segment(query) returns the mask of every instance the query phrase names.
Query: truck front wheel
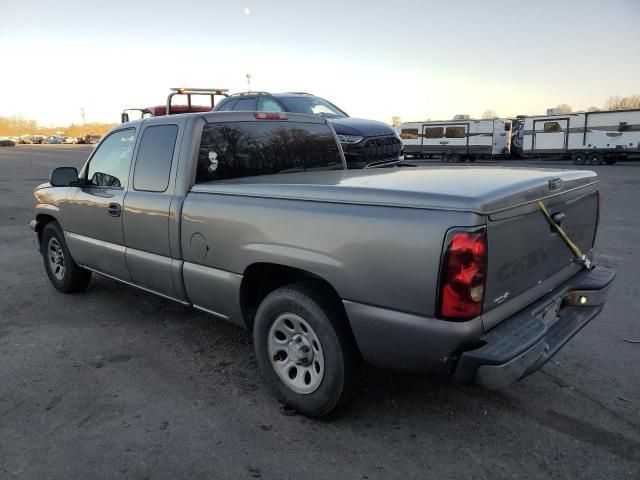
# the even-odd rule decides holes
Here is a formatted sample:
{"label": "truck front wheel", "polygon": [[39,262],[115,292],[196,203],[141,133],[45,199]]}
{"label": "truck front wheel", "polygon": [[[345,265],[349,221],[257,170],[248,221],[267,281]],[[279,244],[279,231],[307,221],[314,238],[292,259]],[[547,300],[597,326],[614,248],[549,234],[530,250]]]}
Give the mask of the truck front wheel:
{"label": "truck front wheel", "polygon": [[345,403],[357,390],[357,385],[360,378],[360,361],[352,334],[346,324],[345,314],[339,301],[323,286],[312,282],[289,285],[279,288],[267,295],[258,308],[253,328],[254,346],[259,367],[266,382],[279,400],[286,406],[307,416],[318,417],[328,414],[338,406]]}
{"label": "truck front wheel", "polygon": [[91,272],[78,266],[73,259],[67,247],[62,230],[57,222],[52,222],[45,225],[42,235],[41,248],[45,269],[51,282],[56,289],[64,293],[70,293],[82,291],[86,289],[91,279]]}

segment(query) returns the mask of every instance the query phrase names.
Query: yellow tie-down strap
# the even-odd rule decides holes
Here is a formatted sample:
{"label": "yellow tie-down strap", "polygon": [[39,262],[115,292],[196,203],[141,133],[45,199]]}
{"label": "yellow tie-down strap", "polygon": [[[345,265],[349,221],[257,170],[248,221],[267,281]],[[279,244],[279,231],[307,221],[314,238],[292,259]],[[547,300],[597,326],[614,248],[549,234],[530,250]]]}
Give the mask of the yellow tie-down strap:
{"label": "yellow tie-down strap", "polygon": [[550,224],[559,234],[567,245],[572,251],[576,257],[579,263],[583,265],[585,269],[590,270],[592,269],[592,263],[588,257],[582,253],[580,249],[568,236],[561,226],[553,220],[543,202],[539,200],[538,204],[539,208],[543,213]]}

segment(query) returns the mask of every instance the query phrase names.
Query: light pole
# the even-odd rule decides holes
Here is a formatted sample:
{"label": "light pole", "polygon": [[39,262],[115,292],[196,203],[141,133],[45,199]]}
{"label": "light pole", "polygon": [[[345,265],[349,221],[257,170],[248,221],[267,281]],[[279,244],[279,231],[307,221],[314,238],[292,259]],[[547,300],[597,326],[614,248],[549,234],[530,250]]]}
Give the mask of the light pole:
{"label": "light pole", "polygon": [[85,118],[85,110],[83,106],[81,109],[81,114],[83,122],[83,127],[86,123]]}
{"label": "light pole", "polygon": [[250,92],[250,88],[251,74],[249,73],[246,74],[247,84],[247,92]]}

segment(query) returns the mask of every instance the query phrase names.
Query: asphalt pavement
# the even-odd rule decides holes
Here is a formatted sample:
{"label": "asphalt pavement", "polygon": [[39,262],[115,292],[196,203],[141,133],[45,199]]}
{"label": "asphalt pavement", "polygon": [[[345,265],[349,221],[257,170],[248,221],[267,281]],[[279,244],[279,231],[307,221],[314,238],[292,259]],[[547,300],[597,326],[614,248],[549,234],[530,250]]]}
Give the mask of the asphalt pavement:
{"label": "asphalt pavement", "polygon": [[[49,283],[27,226],[32,217],[32,187],[45,181],[54,166],[82,166],[91,146],[37,145],[0,149],[0,479],[170,479],[425,479],[640,478],[640,273],[640,163],[588,167],[601,175],[602,216],[595,252],[596,262],[619,269],[619,274],[603,313],[574,338],[543,369],[504,391],[488,391],[472,386],[457,386],[431,378],[371,369],[361,396],[332,420],[313,420],[281,410],[258,374],[250,337],[243,330],[201,313],[96,275],[86,294],[60,295]],[[541,166],[536,162],[511,162],[516,166]],[[574,169],[565,162],[541,165]],[[438,162],[422,162],[428,167],[441,166]]]}

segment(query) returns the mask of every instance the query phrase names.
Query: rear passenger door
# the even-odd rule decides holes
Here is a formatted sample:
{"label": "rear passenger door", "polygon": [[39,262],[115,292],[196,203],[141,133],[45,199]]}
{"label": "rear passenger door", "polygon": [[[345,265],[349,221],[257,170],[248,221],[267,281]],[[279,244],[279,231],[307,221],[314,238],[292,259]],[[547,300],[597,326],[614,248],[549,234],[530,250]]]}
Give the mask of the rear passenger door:
{"label": "rear passenger door", "polygon": [[130,187],[124,199],[123,220],[124,237],[126,248],[126,260],[133,282],[155,292],[174,298],[179,298],[173,279],[174,269],[179,269],[178,261],[173,259],[180,256],[180,252],[171,252],[169,237],[169,227],[171,204],[173,200],[178,155],[180,147],[180,138],[182,119],[177,121],[144,123],[140,133],[140,138],[131,174]]}

